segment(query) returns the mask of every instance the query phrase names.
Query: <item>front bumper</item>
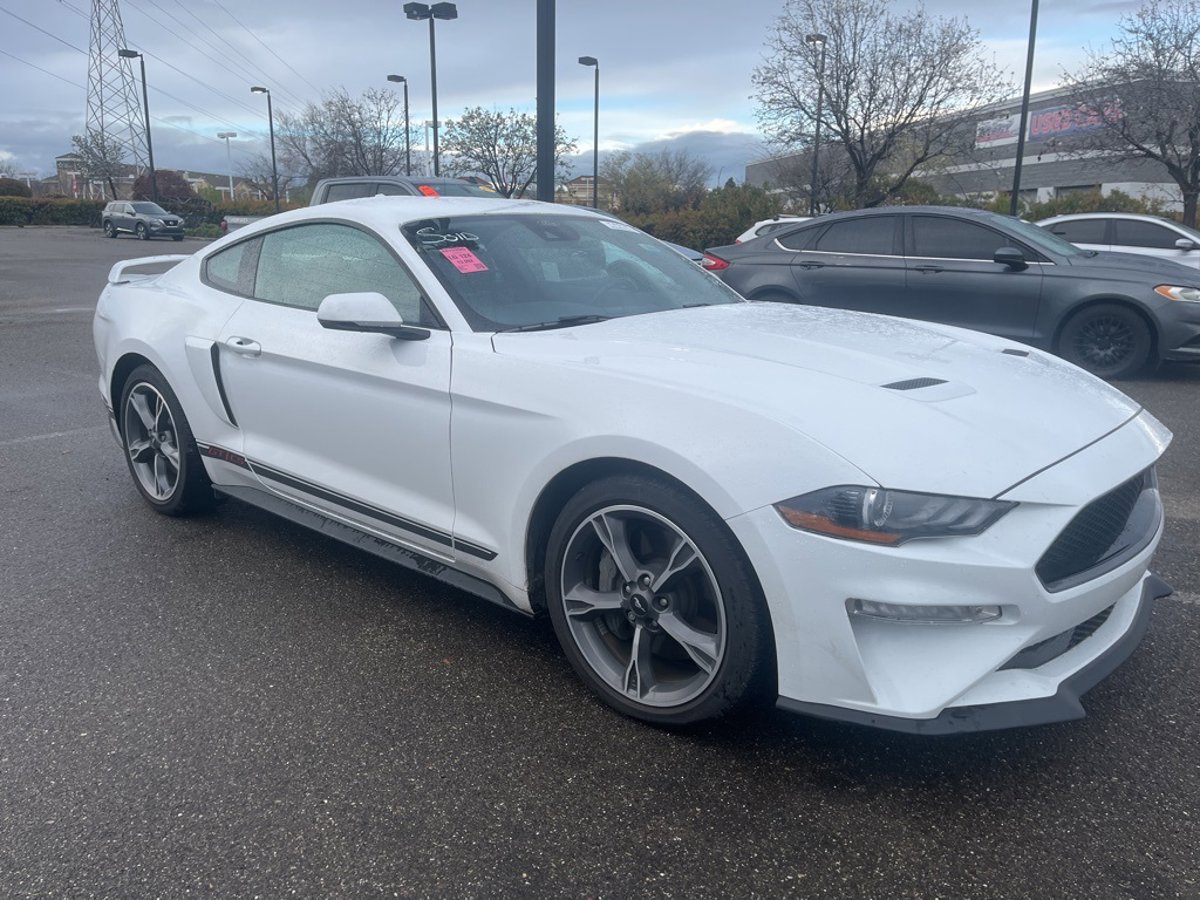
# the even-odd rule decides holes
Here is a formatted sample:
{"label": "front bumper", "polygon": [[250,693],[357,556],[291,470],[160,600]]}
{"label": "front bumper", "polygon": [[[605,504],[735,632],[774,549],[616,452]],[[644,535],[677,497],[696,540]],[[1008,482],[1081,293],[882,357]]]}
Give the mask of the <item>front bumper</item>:
{"label": "front bumper", "polygon": [[1173,301],[1158,311],[1160,333],[1159,338],[1161,359],[1169,361],[1200,361],[1200,302]]}
{"label": "front bumper", "polygon": [[175,225],[157,225],[152,223],[147,226],[150,235],[159,237],[172,236],[170,237],[184,236],[185,230],[183,224]]}
{"label": "front bumper", "polygon": [[1141,584],[1129,627],[1103,651],[1059,683],[1057,691],[1051,696],[1005,702],[949,707],[932,719],[915,719],[878,714],[780,697],[776,703],[780,708],[807,715],[914,734],[939,735],[1038,725],[1083,718],[1085,714],[1080,697],[1109,675],[1131,655],[1147,631],[1155,600],[1169,596],[1173,591],[1166,581],[1148,573]]}

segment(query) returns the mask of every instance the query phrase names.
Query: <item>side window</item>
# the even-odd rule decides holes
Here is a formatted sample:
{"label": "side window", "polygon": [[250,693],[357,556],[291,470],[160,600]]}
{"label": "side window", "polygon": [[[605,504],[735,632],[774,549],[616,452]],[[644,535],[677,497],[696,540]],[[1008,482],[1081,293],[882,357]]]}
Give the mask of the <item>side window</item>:
{"label": "side window", "polygon": [[409,196],[413,192],[397,184],[389,182],[383,182],[378,185],[375,193],[390,196]]}
{"label": "side window", "polygon": [[375,185],[369,182],[350,182],[348,183],[336,183],[328,185],[323,203],[370,196],[373,194]]}
{"label": "side window", "polygon": [[811,243],[814,235],[819,232],[820,228],[807,227],[802,229],[776,236],[775,240],[786,249],[797,251],[807,249]]}
{"label": "side window", "polygon": [[874,255],[893,255],[895,251],[894,246],[895,224],[899,218],[895,216],[878,216],[839,221],[829,226],[813,245],[811,249],[822,252],[863,254]]}
{"label": "side window", "polygon": [[418,287],[406,271],[377,238],[350,226],[332,223],[314,223],[275,231],[263,236],[253,295],[257,299],[303,309],[316,310],[326,296],[334,293],[377,292],[389,298],[406,323],[436,327],[436,319],[427,311]]}
{"label": "side window", "polygon": [[985,260],[991,261],[996,250],[1002,247],[1014,246],[1014,240],[990,229],[961,219],[926,216],[913,216],[910,220],[912,224],[914,249],[914,257]]}
{"label": "side window", "polygon": [[243,241],[209,256],[205,261],[204,266],[203,280],[211,286],[221,290],[245,296],[252,296],[255,274],[255,269],[263,238],[255,238],[247,241]]}
{"label": "side window", "polygon": [[1107,244],[1106,233],[1108,219],[1081,219],[1077,220],[1055,223],[1046,227],[1053,233],[1073,243]]}
{"label": "side window", "polygon": [[1114,244],[1159,249],[1175,249],[1175,242],[1180,236],[1169,229],[1152,223],[1133,220],[1117,219],[1115,223],[1115,231]]}

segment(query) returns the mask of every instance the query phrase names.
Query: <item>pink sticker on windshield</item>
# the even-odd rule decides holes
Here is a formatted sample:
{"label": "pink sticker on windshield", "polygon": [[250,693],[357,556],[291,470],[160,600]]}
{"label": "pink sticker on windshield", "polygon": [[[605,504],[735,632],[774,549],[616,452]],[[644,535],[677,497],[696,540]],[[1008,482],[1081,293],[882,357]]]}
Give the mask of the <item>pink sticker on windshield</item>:
{"label": "pink sticker on windshield", "polygon": [[440,249],[442,254],[459,272],[468,273],[488,271],[487,267],[470,249],[462,247]]}

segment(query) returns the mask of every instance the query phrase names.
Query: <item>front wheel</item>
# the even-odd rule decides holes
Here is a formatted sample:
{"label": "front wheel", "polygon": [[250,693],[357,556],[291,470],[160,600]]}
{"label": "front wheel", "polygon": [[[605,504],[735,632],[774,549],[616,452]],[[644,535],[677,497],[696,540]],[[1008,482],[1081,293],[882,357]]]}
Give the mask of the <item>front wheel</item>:
{"label": "front wheel", "polygon": [[110,221],[106,221],[103,226],[105,236],[109,238],[117,238],[117,232],[112,222]]}
{"label": "front wheel", "polygon": [[183,240],[183,236],[173,236],[173,240],[177,242],[179,242]]}
{"label": "front wheel", "polygon": [[152,366],[144,365],[134,370],[125,382],[120,401],[121,428],[127,463],[137,489],[153,509],[166,515],[181,516],[211,508],[214,500],[212,488],[187,421],[176,396],[160,372]]}
{"label": "front wheel", "polygon": [[136,234],[138,238],[145,241],[149,239],[148,229],[144,223],[138,223],[136,227]]}
{"label": "front wheel", "polygon": [[769,617],[756,580],[736,541],[712,511],[690,493],[666,482],[640,476],[612,476],[583,487],[564,507],[549,536],[545,577],[549,611],[557,637],[576,672],[606,702],[624,714],[656,724],[681,725],[717,717],[762,695],[773,670],[772,638]]}
{"label": "front wheel", "polygon": [[1116,379],[1133,376],[1146,366],[1153,344],[1150,329],[1140,315],[1128,307],[1118,304],[1106,303],[1089,307],[1073,315],[1064,326],[1059,342],[1059,352],[1062,357],[1101,378]]}

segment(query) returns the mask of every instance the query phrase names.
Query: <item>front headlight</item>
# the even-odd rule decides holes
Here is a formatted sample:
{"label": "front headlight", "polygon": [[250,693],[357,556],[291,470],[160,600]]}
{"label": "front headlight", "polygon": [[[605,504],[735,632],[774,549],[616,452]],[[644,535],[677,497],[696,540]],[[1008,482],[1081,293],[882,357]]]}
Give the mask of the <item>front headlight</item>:
{"label": "front headlight", "polygon": [[899,491],[873,487],[842,485],[819,490],[775,504],[776,509],[788,524],[796,528],[838,538],[895,546],[912,539],[975,535],[980,534],[1018,504],[1013,502]]}
{"label": "front headlight", "polygon": [[1200,302],[1200,288],[1168,285],[1159,285],[1154,288],[1155,292],[1169,299],[1173,300],[1193,302]]}

